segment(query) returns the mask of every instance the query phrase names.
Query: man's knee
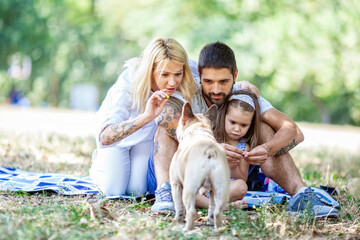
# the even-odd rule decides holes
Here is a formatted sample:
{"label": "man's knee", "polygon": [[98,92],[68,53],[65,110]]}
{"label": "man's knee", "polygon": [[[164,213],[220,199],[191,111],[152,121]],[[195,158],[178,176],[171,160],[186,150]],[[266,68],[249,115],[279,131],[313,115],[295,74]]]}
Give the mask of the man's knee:
{"label": "man's knee", "polygon": [[158,127],[157,131],[155,135],[154,141],[153,158],[154,170],[158,186],[165,182],[169,182],[169,170],[172,158],[175,153],[177,149],[178,144],[176,140],[171,137],[162,127]]}
{"label": "man's knee", "polygon": [[266,143],[268,141],[274,136],[275,132],[267,123],[261,121],[260,128],[260,144]]}
{"label": "man's knee", "polygon": [[166,139],[167,135],[168,135],[166,129],[162,127],[157,127],[156,132],[154,138],[154,140],[162,141],[162,140]]}
{"label": "man's knee", "polygon": [[153,154],[155,162],[156,160],[157,162],[158,158],[163,158],[167,159],[171,161],[172,157],[173,156],[177,149],[178,143],[175,139],[170,136],[169,135],[165,129],[161,127],[158,127],[156,133],[154,137],[154,145]]}

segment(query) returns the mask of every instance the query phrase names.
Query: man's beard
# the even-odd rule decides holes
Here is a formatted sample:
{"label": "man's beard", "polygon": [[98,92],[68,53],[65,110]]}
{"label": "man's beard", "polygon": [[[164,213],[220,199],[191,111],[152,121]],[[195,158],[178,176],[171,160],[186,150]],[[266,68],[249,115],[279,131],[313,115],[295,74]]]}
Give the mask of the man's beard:
{"label": "man's beard", "polygon": [[[228,96],[229,96],[232,91],[232,88],[228,94],[227,94],[223,92],[219,93],[220,94],[216,94],[212,92],[211,92],[208,94],[203,91],[203,95],[208,99],[211,104],[215,104],[219,107],[221,107],[224,103],[227,97]],[[224,97],[220,99],[213,99],[211,96],[214,95],[220,95]]]}

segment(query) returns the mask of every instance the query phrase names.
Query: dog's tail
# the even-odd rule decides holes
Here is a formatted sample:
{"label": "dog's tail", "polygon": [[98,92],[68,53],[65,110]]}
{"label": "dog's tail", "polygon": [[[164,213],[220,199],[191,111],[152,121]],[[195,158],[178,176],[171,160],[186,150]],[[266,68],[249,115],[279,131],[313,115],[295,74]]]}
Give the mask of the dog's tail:
{"label": "dog's tail", "polygon": [[205,150],[204,154],[207,158],[208,159],[212,159],[217,158],[218,152],[217,153],[216,149],[212,148],[208,148],[206,149]]}

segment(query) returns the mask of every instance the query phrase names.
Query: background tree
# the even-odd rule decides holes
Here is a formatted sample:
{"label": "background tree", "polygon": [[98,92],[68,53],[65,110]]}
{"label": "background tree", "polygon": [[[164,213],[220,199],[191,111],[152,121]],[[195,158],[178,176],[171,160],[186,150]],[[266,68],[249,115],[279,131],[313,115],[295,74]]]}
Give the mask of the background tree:
{"label": "background tree", "polygon": [[[357,15],[360,9],[360,2],[353,0],[314,1],[310,0],[299,1],[223,0],[178,0],[122,1],[112,0],[102,1],[90,0],[86,1],[64,0],[60,1],[38,0],[0,1],[0,95],[3,99],[13,83],[19,85],[36,106],[44,101],[54,106],[67,107],[70,89],[74,84],[89,82],[95,84],[101,92],[99,102],[104,98],[106,92],[122,70],[124,61],[131,57],[138,56],[150,39],[157,36],[168,36],[177,39],[186,49],[192,59],[197,60],[200,49],[207,43],[219,40],[225,42],[235,50],[239,69],[239,80],[246,79],[252,82],[260,88],[262,95],[272,102],[274,106],[299,121],[360,125],[360,40],[360,20]],[[13,79],[8,76],[8,69],[16,58],[21,59],[30,56],[32,63],[32,72],[28,79]]]}

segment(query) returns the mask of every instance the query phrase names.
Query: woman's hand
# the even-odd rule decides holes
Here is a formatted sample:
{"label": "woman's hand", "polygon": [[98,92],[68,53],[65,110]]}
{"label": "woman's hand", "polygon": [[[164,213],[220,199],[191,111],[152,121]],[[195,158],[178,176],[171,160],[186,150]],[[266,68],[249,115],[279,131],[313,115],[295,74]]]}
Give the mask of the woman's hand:
{"label": "woman's hand", "polygon": [[145,118],[146,118],[150,121],[149,122],[156,118],[162,111],[164,109],[165,105],[169,98],[169,96],[162,90],[160,90],[153,93],[148,100],[146,104],[145,110],[143,114]]}
{"label": "woman's hand", "polygon": [[104,128],[100,136],[100,140],[101,144],[106,145],[110,145],[123,139],[131,134],[135,132],[156,118],[160,114],[164,107],[169,97],[167,94],[160,90],[153,93],[146,103],[145,112],[137,117],[132,119],[127,120],[120,123],[116,123],[110,124]]}

